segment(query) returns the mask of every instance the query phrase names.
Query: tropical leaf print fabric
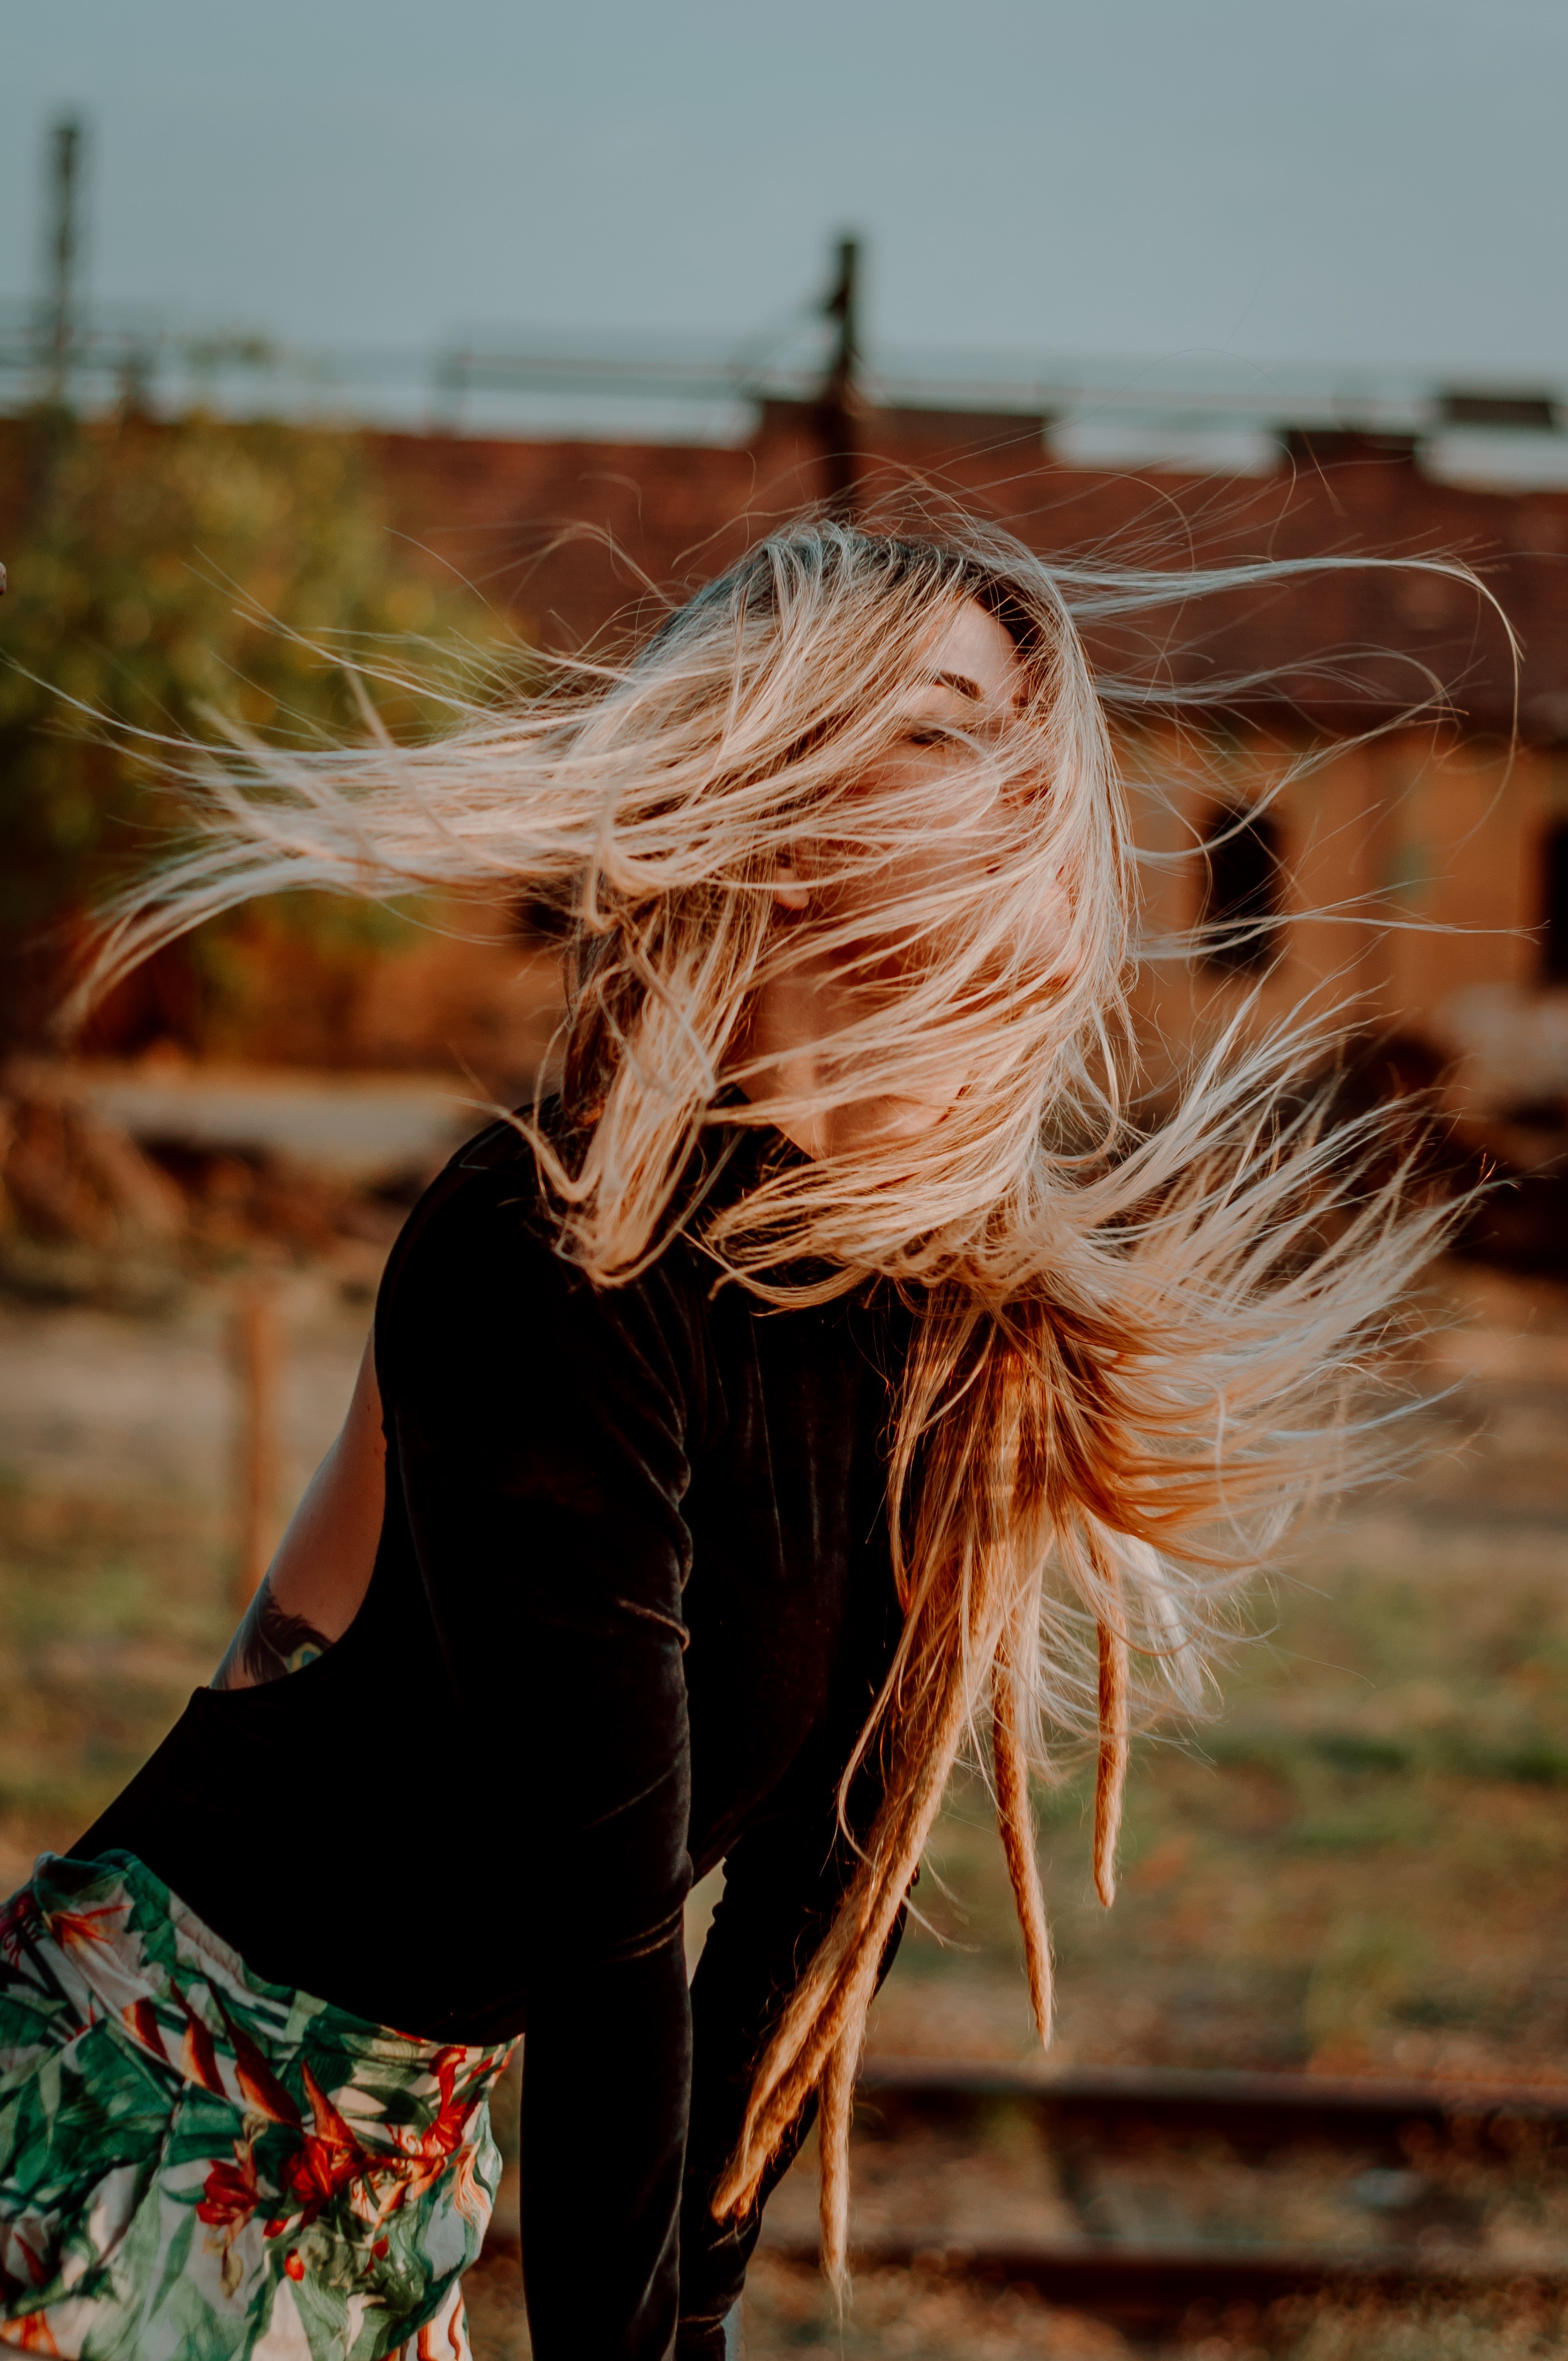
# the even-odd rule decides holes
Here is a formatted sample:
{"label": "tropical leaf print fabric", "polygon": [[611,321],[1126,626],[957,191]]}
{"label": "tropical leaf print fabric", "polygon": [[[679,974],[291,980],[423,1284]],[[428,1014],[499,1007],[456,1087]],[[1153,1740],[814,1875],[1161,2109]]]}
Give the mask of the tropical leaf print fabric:
{"label": "tropical leaf print fabric", "polygon": [[509,2048],[439,2047],[394,2035],[306,1995],[262,1982],[135,1858],[115,1852],[92,1861],[42,1855],[31,1881],[0,1912],[0,2347],[103,2361],[468,2361],[459,2277],[477,2257],[500,2170],[487,2104]]}

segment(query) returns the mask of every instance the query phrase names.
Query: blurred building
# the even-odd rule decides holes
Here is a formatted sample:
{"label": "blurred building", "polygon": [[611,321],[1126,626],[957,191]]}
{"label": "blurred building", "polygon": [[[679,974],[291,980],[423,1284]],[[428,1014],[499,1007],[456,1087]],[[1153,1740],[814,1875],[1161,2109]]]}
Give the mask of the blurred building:
{"label": "blurred building", "polygon": [[[884,402],[827,416],[804,386],[758,400],[726,439],[615,439],[367,428],[362,435],[390,527],[435,577],[471,584],[532,643],[567,649],[637,629],[800,506],[843,490],[848,443],[861,499],[917,482],[998,519],[1057,563],[1110,563],[1175,574],[1258,560],[1463,558],[1478,570],[1519,640],[1473,588],[1434,572],[1339,566],[1089,629],[1095,662],[1124,688],[1117,720],[1139,807],[1148,924],[1158,1037],[1179,1049],[1192,1021],[1256,991],[1270,1013],[1320,993],[1372,1034],[1400,1033],[1461,1061],[1457,1085],[1491,1115],[1568,1102],[1568,471],[1552,404],[1515,396],[1453,396],[1424,411],[1366,412],[1355,427],[1314,423],[1241,438],[1201,434],[1157,466],[1091,462],[1093,436],[1038,408]],[[303,950],[248,996],[250,1033],[212,1046],[271,1061],[446,1068],[455,1054],[497,1089],[526,1071],[550,1031],[549,961],[521,950],[505,915],[429,932],[411,950],[319,972]],[[1255,937],[1180,957],[1180,939],[1196,924],[1256,919]],[[1139,709],[1139,688],[1180,692],[1180,722]],[[1539,445],[1563,489],[1528,481]]]}
{"label": "blurred building", "polygon": [[[1418,568],[1324,570],[1089,629],[1095,660],[1134,692],[1118,709],[1130,772],[1154,790],[1139,796],[1150,937],[1168,944],[1205,919],[1259,919],[1258,934],[1152,970],[1163,1036],[1179,1042],[1189,1017],[1260,989],[1266,1010],[1283,1011],[1315,993],[1343,1003],[1369,1031],[1411,1035],[1466,1061],[1467,1084],[1495,1111],[1568,1096],[1568,491],[1441,480],[1415,434],[1304,429],[1279,434],[1269,471],[1235,475],[1072,465],[1041,415],[909,408],[864,411],[852,423],[863,495],[916,478],[1001,520],[1048,558],[1180,569],[1274,560],[1462,558],[1479,571],[1516,635],[1468,586]],[[758,534],[828,489],[819,415],[807,401],[770,401],[750,439],[732,447],[380,433],[371,442],[397,526],[510,610],[532,639],[564,647],[638,621],[717,570]],[[1137,685],[1182,693],[1181,724],[1138,715]]]}
{"label": "blurred building", "polygon": [[[649,619],[801,505],[921,481],[1002,521],[1058,564],[1109,562],[1169,574],[1285,558],[1297,577],[1092,627],[1093,659],[1124,690],[1116,707],[1145,847],[1150,941],[1172,953],[1205,921],[1233,933],[1152,969],[1161,1033],[1179,1043],[1193,1016],[1255,991],[1276,1011],[1319,994],[1346,1004],[1358,1025],[1468,1054],[1467,1072],[1494,1109],[1568,1100],[1568,399],[1560,389],[1440,389],[1414,380],[1266,373],[1174,357],[1137,368],[861,348],[857,240],[839,241],[830,292],[738,350],[683,339],[471,338],[436,355],[291,353],[265,336],[180,335],[151,318],[84,307],[78,280],[83,126],[65,116],[50,134],[47,282],[34,301],[0,307],[0,435],[66,417],[297,419],[362,430],[400,553],[476,588],[535,644],[571,647]],[[508,1014],[506,913],[479,943],[456,928],[376,982],[300,972],[269,998],[269,1050],[406,1062],[435,1046],[424,1012],[441,1009],[444,1043],[499,1073],[540,1038]],[[1445,558],[1475,566],[1497,604],[1437,572],[1332,562]],[[35,502],[16,467],[0,467],[0,531]],[[1147,704],[1140,691],[1177,693],[1180,725]]]}

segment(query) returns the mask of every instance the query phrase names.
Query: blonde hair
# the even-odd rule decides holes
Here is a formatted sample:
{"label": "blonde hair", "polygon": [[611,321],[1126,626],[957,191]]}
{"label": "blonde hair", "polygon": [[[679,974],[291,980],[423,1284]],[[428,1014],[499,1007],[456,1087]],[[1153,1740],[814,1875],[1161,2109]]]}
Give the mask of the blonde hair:
{"label": "blonde hair", "polygon": [[[528,1126],[559,1216],[559,1248],[604,1288],[633,1279],[687,1219],[725,1273],[773,1304],[819,1301],[877,1279],[899,1290],[916,1313],[891,1448],[888,1511],[903,1634],[855,1761],[877,1746],[885,1796],[837,1918],[778,2015],[753,2079],[739,2147],[713,2198],[719,2215],[746,2212],[810,2096],[820,2093],[824,2260],[843,2273],[850,2096],[877,1975],[956,1759],[987,1708],[996,1802],[1041,2036],[1050,2036],[1052,1968],[1028,1794],[1048,1732],[1097,1735],[1094,1877],[1110,1904],[1130,1728],[1164,1697],[1192,1706],[1223,1601],[1313,1488],[1338,1474],[1354,1382],[1442,1218],[1372,1170],[1376,1121],[1335,1128],[1288,1087],[1311,1048],[1303,1031],[1232,1025],[1156,1124],[1135,1122],[1127,992],[1135,915],[1135,860],[1106,717],[1061,580],[1008,535],[954,517],[904,532],[810,520],[771,534],[624,660],[578,658],[511,710],[472,709],[437,741],[297,752],[240,741],[183,760],[203,835],[123,903],[96,971],[102,982],[188,926],[256,895],[302,884],[365,896],[434,885],[551,903],[569,936],[564,1093],[578,1145],[569,1157]],[[773,1169],[743,1195],[681,1213],[681,1175],[710,1126],[804,1122],[869,1099],[916,1095],[957,1069],[969,1079],[933,1127]],[[972,598],[1009,630],[1025,683],[1014,717],[949,731],[940,765],[889,764],[941,627]],[[747,1027],[760,986],[827,950],[861,991],[817,1055],[810,1089],[768,1065]],[[781,914],[776,886],[784,864],[820,884],[872,882],[852,921]],[[1079,575],[1076,591],[1106,609],[1170,602],[1169,576]],[[965,858],[983,810],[985,860]]]}

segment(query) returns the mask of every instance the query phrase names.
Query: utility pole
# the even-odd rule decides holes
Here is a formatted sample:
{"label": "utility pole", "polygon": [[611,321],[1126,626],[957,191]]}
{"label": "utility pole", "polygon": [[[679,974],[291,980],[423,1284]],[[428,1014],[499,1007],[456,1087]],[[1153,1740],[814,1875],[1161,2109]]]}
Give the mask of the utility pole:
{"label": "utility pole", "polygon": [[839,241],[837,276],[823,306],[824,315],[838,325],[834,355],[817,402],[817,423],[829,511],[846,522],[854,516],[860,473],[858,450],[860,347],[859,317],[860,243],[849,236]]}
{"label": "utility pole", "polygon": [[66,408],[75,334],[74,296],[80,246],[79,198],[84,134],[80,119],[69,115],[56,122],[50,136],[49,184],[49,223],[47,254],[48,294],[43,325],[49,407],[58,412]]}

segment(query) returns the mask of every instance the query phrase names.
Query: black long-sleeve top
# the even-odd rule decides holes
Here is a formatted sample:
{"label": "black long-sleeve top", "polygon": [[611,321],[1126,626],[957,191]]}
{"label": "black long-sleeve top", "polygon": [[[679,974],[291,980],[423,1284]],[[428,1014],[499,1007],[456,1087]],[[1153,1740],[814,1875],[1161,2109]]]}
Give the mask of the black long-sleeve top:
{"label": "black long-sleeve top", "polygon": [[[419,2037],[484,2042],[524,2031],[522,2259],[538,2361],[659,2361],[700,2351],[739,2291],[758,2221],[717,2226],[707,2200],[737,2136],[751,2070],[776,2010],[829,1921],[853,1866],[837,1819],[837,1784],[891,1657],[899,1624],[886,1540],[885,1466],[891,1389],[904,1349],[903,1314],[874,1294],[783,1313],[727,1285],[697,1246],[678,1236],[635,1283],[598,1290],[554,1251],[531,1153],[503,1124],[461,1150],[412,1213],[389,1260],[377,1311],[376,1355],[388,1444],[386,1516],[369,1590],[352,1626],[322,1657],[270,1685],[196,1694],[165,1744],[76,1848],[134,1851],[262,1974]],[[723,1858],[726,1889],[688,1998],[682,1910],[691,1882]],[[850,1796],[851,1826],[868,1825],[878,1794],[869,1767]],[[718,1185],[757,1168],[753,1135]]]}

